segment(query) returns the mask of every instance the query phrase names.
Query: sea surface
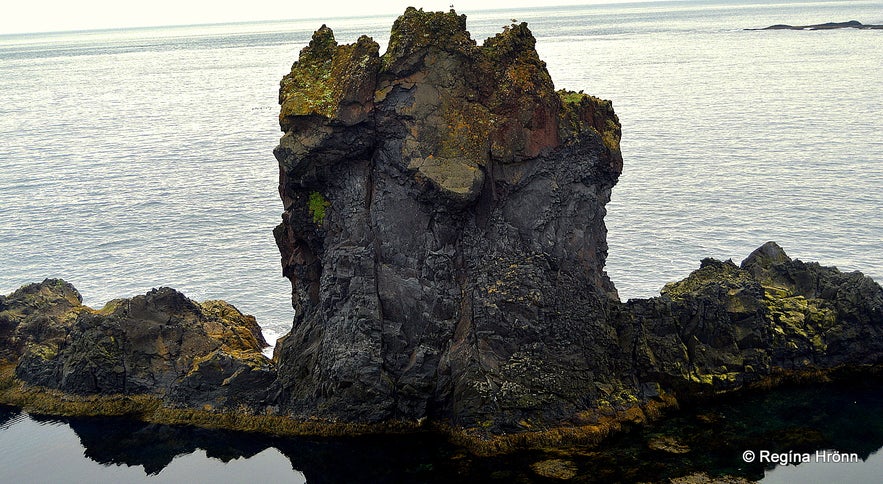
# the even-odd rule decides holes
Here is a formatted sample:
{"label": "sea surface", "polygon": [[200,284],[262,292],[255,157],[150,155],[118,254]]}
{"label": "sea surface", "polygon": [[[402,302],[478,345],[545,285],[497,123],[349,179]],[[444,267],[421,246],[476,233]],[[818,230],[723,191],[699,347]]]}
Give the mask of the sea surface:
{"label": "sea surface", "polygon": [[[515,20],[528,22],[557,88],[580,90],[612,101],[623,126],[624,172],[608,206],[608,271],[623,299],[654,296],[665,283],[683,278],[705,257],[740,261],[765,241],[776,240],[791,256],[866,274],[883,282],[883,194],[883,31],[846,29],[826,31],[746,31],[778,23],[805,24],[852,20],[883,25],[883,1],[698,1],[469,12],[468,29],[479,43]],[[223,299],[256,316],[271,343],[291,326],[290,286],[281,271],[272,231],[283,211],[277,190],[278,168],[271,152],[278,140],[278,82],[323,21],[333,28],[339,42],[351,42],[364,33],[385,46],[394,15],[216,25],[0,36],[0,293],[7,294],[26,283],[57,276],[75,284],[89,306],[100,307],[110,299],[137,295],[159,286],[173,286],[196,300]],[[220,467],[211,456],[190,452],[174,460],[167,470],[182,460]],[[17,419],[60,432],[68,424]],[[267,450],[248,459],[286,459]],[[71,435],[52,444],[77,446]],[[18,423],[0,429],[0,437],[8,437]],[[23,436],[13,442],[42,445]]]}

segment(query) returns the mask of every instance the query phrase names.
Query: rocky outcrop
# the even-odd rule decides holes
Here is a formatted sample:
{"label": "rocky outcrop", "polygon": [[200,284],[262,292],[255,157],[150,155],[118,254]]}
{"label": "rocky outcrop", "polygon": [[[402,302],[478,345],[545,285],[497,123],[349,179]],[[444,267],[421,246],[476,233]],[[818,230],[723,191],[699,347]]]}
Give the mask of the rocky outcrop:
{"label": "rocky outcrop", "polygon": [[[754,251],[741,265],[707,258],[686,280],[668,284],[657,298],[607,302],[607,313],[593,322],[593,331],[609,331],[607,354],[573,329],[568,349],[554,336],[538,338],[522,327],[509,338],[537,353],[543,344],[558,344],[559,355],[544,354],[545,364],[527,368],[549,385],[520,401],[522,413],[534,401],[548,402],[580,392],[593,394],[569,407],[534,408],[532,414],[513,424],[502,419],[520,415],[510,407],[474,409],[477,423],[458,425],[483,440],[492,436],[490,451],[507,449],[536,442],[546,444],[574,438],[593,441],[615,429],[623,421],[644,421],[647,410],[750,388],[774,386],[784,381],[819,381],[842,373],[879,372],[883,360],[883,288],[867,277],[789,258],[777,244],[770,242]],[[259,352],[265,345],[255,321],[221,300],[195,303],[169,287],[131,298],[112,301],[98,311],[82,305],[78,291],[65,281],[49,279],[0,297],[0,346],[3,352],[2,368],[14,367],[14,375],[0,374],[0,401],[51,413],[76,414],[130,414],[152,422],[183,423],[275,433],[342,434],[393,428],[402,431],[415,426],[396,425],[396,417],[379,418],[372,425],[352,426],[359,416],[322,414],[330,407],[315,407],[316,419],[296,414],[281,385],[290,366],[276,366]],[[444,427],[458,417],[430,412],[460,408],[455,400],[464,394],[450,394],[451,406],[429,404],[422,416]],[[568,365],[589,365],[586,355],[597,357],[590,376],[574,375]],[[542,312],[534,321],[524,321],[541,328],[546,321]],[[353,408],[365,412],[365,402],[353,401]],[[552,436],[538,428],[540,424],[554,429]],[[509,381],[501,382],[501,390],[512,391]],[[567,323],[554,322],[553,331]],[[564,382],[561,375],[580,380]],[[474,450],[489,451],[483,443]],[[553,398],[539,391],[556,392]]]}
{"label": "rocky outcrop", "polygon": [[15,363],[27,348],[38,354],[40,348],[49,348],[47,356],[51,356],[53,350],[66,336],[65,328],[76,314],[76,309],[82,307],[82,298],[79,292],[71,285],[59,279],[48,279],[40,284],[28,284],[8,296],[0,296],[0,361]]}
{"label": "rocky outcrop", "polygon": [[555,90],[526,24],[514,24],[479,47],[466,30],[465,16],[411,9],[394,23],[387,52],[379,57],[377,44],[364,36],[352,45],[338,45],[327,26],[318,30],[280,86],[280,123],[285,133],[276,149],[285,214],[275,232],[285,275],[291,279],[296,313],[293,330],[276,347],[283,407],[295,415],[370,422],[430,417],[465,425],[507,429],[543,410],[544,415],[565,418],[596,397],[596,382],[616,377],[607,355],[617,342],[605,316],[616,292],[603,270],[606,254],[605,205],[620,172],[619,125],[610,103],[582,94]]}
{"label": "rocky outcrop", "polygon": [[365,36],[352,45],[338,45],[327,26],[318,30],[280,86],[282,140],[276,150],[285,214],[275,232],[285,274],[293,283],[294,328],[276,347],[281,409],[295,416],[359,422],[430,419],[497,434],[561,425],[595,425],[611,414],[624,415],[650,403],[738,389],[786,372],[880,363],[878,286],[868,279],[790,260],[775,244],[765,245],[742,265],[710,260],[686,280],[666,286],[661,297],[621,304],[603,269],[606,256],[605,206],[622,167],[619,123],[609,103],[578,92],[556,91],[525,24],[512,25],[480,46],[469,37],[463,16],[410,9],[394,24],[387,52],[380,57],[377,44]]}
{"label": "rocky outcrop", "polygon": [[768,242],[756,250],[738,266],[730,261],[703,260],[701,268],[682,281],[665,285],[659,298],[629,301],[623,309],[620,331],[623,347],[634,355],[636,378],[644,388],[662,388],[674,392],[683,399],[740,389],[753,384],[768,382],[773,378],[825,373],[832,370],[880,364],[883,360],[883,289],[871,279],[857,272],[845,274],[836,269],[790,259],[776,243]]}
{"label": "rocky outcrop", "polygon": [[155,289],[145,295],[111,301],[98,311],[81,305],[82,299],[75,288],[62,280],[48,279],[41,283],[27,285],[0,301],[0,323],[5,360],[16,363],[15,374],[23,382],[76,395],[154,395],[173,405],[198,406],[227,406],[235,398],[235,406],[266,404],[266,392],[275,377],[275,367],[260,351],[267,345],[254,318],[243,314],[223,301],[194,302],[170,288]]}
{"label": "rocky outcrop", "polygon": [[830,22],[826,23],[800,26],[796,26],[784,24],[778,24],[759,29],[745,29],[748,30],[826,30],[850,28],[861,29],[883,29],[883,25],[863,24],[861,22],[854,20],[843,22]]}
{"label": "rocky outcrop", "polygon": [[[278,341],[272,362],[260,353],[265,344],[255,321],[221,300],[196,303],[168,287],[109,303],[99,311],[83,306],[75,288],[57,279],[29,285],[0,300],[0,396],[0,401],[71,414],[93,406],[91,396],[118,398],[95,413],[132,413],[151,422],[199,424],[273,433],[345,433],[411,429],[428,422],[489,452],[577,438],[595,442],[624,422],[642,422],[666,405],[796,379],[823,379],[843,371],[865,371],[883,366],[883,288],[865,276],[790,259],[777,244],[766,243],[740,264],[707,258],[686,280],[666,285],[659,297],[621,302],[604,269],[606,254],[605,206],[622,168],[619,124],[610,103],[585,94],[555,89],[525,24],[513,24],[479,46],[466,31],[465,16],[408,9],[394,24],[386,54],[368,37],[340,46],[329,28],[320,27],[280,85],[280,125],[285,133],[276,149],[285,214],[274,233],[282,258],[283,274],[291,280],[295,315],[291,332]],[[567,471],[567,465],[551,461],[542,472]],[[35,403],[45,393],[56,400]]]}

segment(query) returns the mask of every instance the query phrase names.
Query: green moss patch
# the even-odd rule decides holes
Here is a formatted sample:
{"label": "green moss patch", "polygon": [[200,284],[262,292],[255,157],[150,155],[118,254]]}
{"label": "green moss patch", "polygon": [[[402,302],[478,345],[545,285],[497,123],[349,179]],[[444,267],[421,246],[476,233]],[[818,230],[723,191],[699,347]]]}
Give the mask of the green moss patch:
{"label": "green moss patch", "polygon": [[321,224],[324,222],[326,215],[326,210],[331,204],[322,194],[316,191],[312,191],[309,195],[307,208],[314,223]]}
{"label": "green moss patch", "polygon": [[324,25],[315,32],[309,45],[302,50],[298,61],[294,63],[290,73],[284,76],[280,84],[279,102],[281,106],[280,115],[280,125],[285,132],[292,127],[293,120],[300,116],[321,116],[328,119],[336,118],[342,105],[349,101],[357,101],[360,95],[368,97],[373,93],[379,63],[378,44],[366,36],[361,36],[355,44],[338,45],[331,29]]}
{"label": "green moss patch", "polygon": [[571,139],[583,132],[590,131],[598,134],[606,147],[612,151],[620,151],[621,125],[613,109],[611,101],[601,99],[581,92],[575,92],[567,90],[559,90],[557,93],[561,103],[561,110],[559,116],[559,135],[562,140]]}
{"label": "green moss patch", "polygon": [[690,295],[696,295],[702,292],[710,285],[721,286],[735,288],[748,286],[756,283],[750,273],[741,269],[730,261],[723,262],[712,259],[704,259],[700,268],[681,281],[666,284],[660,292],[674,300],[678,300]]}

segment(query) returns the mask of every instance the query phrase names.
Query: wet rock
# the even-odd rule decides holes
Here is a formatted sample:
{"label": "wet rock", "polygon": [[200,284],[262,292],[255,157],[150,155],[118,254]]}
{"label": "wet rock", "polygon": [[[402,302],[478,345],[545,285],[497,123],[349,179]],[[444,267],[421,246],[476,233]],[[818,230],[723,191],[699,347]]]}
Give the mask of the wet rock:
{"label": "wet rock", "polygon": [[666,482],[670,484],[752,484],[756,482],[742,477],[734,476],[715,476],[713,477],[703,472],[701,472],[685,476],[670,479]]}
{"label": "wet rock", "polygon": [[652,450],[672,454],[685,454],[690,452],[690,447],[680,442],[674,437],[666,435],[659,435],[651,438],[647,444],[648,448]]}

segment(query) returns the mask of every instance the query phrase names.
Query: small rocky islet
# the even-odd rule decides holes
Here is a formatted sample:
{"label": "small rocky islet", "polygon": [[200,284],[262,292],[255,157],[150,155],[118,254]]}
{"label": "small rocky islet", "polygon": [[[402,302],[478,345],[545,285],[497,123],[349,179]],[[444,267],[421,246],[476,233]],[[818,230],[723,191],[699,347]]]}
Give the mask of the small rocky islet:
{"label": "small rocky islet", "polygon": [[[621,302],[604,269],[606,254],[605,206],[622,170],[619,122],[610,103],[583,93],[555,89],[526,24],[513,24],[479,46],[469,35],[464,15],[408,9],[393,25],[387,53],[365,35],[352,44],[338,45],[332,30],[322,25],[280,84],[280,122],[284,134],[274,152],[280,168],[279,189],[285,212],[274,232],[285,277],[291,280],[295,315],[291,332],[277,342],[272,359],[262,355],[266,344],[255,320],[222,301],[195,302],[173,289],[161,288],[140,296],[112,301],[99,310],[86,307],[75,287],[56,278],[25,286],[0,300],[0,402],[57,415],[126,415],[152,422],[179,423],[290,435],[341,435],[426,430],[440,431],[480,455],[571,442],[596,443],[625,424],[647,422],[665,409],[727,393],[878,372],[883,361],[883,289],[869,277],[792,259],[774,242],[765,243],[739,264],[706,258],[685,280],[666,285],[658,297]],[[567,473],[567,464],[547,465]]]}
{"label": "small rocky islet", "polygon": [[818,24],[806,25],[799,25],[777,24],[763,28],[750,28],[745,30],[808,30],[812,31],[817,30],[830,30],[851,28],[855,29],[870,30],[883,29],[883,25],[871,24],[864,24],[856,20],[851,20],[844,22],[830,22]]}

